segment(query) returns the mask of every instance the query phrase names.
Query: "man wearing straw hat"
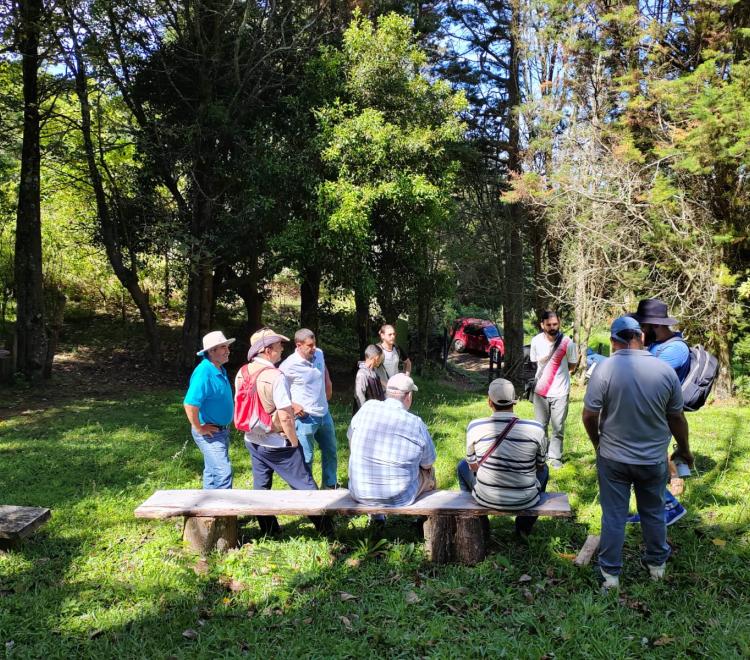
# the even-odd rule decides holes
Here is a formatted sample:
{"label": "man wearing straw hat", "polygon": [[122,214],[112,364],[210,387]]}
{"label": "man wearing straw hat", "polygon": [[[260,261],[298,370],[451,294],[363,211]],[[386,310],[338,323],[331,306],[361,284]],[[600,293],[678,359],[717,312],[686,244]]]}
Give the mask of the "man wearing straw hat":
{"label": "man wearing straw hat", "polygon": [[192,373],[188,390],[184,399],[184,408],[191,427],[192,437],[204,456],[203,489],[228,489],[232,487],[232,469],[228,454],[229,442],[229,425],[232,420],[234,407],[231,387],[224,364],[229,360],[229,346],[235,339],[227,339],[221,331],[213,331],[203,337],[203,349],[196,354],[204,357]]}
{"label": "man wearing straw hat", "polygon": [[[274,473],[278,474],[293,490],[317,490],[317,486],[305,461],[295,428],[295,421],[289,384],[285,376],[276,366],[280,361],[283,349],[282,342],[289,342],[288,338],[275,332],[269,328],[263,328],[252,335],[250,348],[247,357],[249,363],[238,372],[235,381],[235,388],[238,393],[242,387],[245,378],[251,378],[255,381],[260,402],[264,410],[271,415],[271,427],[265,429],[260,423],[245,433],[244,441],[251,458],[254,489],[271,490]],[[280,526],[275,516],[257,516],[258,523],[264,535],[280,533]],[[330,518],[311,516],[311,520],[318,531],[329,533],[334,530]]]}

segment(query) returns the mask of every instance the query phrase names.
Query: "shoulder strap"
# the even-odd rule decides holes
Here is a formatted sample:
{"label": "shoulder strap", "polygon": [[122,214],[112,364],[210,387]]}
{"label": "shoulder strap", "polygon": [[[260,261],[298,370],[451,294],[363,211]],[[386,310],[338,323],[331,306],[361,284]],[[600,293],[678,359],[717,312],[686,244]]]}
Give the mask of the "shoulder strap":
{"label": "shoulder strap", "polygon": [[678,341],[683,343],[690,348],[686,340],[681,337],[673,336],[661,343],[657,349],[656,354],[657,356],[661,354],[661,352],[665,349],[667,345],[673,342]]}
{"label": "shoulder strap", "polygon": [[243,368],[243,384],[246,378],[246,380],[251,391],[257,389],[257,381],[259,376],[266,370],[271,369],[275,371],[277,370],[275,367],[265,366],[251,374],[249,371],[249,365],[245,365]]}
{"label": "shoulder strap", "polygon": [[562,332],[558,332],[558,334],[550,350],[547,360],[548,362],[553,356],[564,338],[564,334]]}
{"label": "shoulder strap", "polygon": [[496,440],[492,447],[483,455],[478,464],[477,469],[482,465],[497,448],[502,442],[508,434],[513,427],[519,420],[518,418],[514,417],[508,422],[506,426],[503,430],[496,438]]}

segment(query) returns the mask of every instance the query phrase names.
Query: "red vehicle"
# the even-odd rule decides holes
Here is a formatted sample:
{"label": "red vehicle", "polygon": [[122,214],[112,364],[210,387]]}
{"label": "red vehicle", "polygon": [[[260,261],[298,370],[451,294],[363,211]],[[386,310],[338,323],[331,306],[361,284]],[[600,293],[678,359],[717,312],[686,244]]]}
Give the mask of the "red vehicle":
{"label": "red vehicle", "polygon": [[504,355],[504,343],[497,325],[492,321],[474,318],[461,318],[454,321],[451,337],[453,350],[460,353],[468,350],[488,354],[493,346],[498,348],[500,356]]}

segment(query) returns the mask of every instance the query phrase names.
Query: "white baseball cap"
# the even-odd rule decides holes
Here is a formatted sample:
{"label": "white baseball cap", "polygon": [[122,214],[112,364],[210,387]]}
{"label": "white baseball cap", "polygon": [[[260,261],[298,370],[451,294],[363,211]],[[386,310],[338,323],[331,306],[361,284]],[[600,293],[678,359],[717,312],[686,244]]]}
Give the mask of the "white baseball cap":
{"label": "white baseball cap", "polygon": [[386,389],[388,389],[403,392],[414,392],[418,391],[418,387],[414,383],[412,378],[403,373],[398,373],[389,378],[386,385]]}

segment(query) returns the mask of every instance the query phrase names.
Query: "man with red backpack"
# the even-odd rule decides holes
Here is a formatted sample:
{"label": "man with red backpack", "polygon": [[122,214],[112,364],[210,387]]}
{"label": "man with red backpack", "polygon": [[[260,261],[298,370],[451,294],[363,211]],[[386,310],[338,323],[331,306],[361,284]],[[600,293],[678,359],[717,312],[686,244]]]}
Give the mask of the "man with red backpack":
{"label": "man with red backpack", "polygon": [[[290,340],[268,328],[263,328],[252,335],[247,364],[238,371],[235,381],[235,427],[245,432],[244,441],[251,458],[254,489],[270,490],[276,472],[293,490],[317,490],[317,486],[308,467],[305,463],[302,450],[295,429],[294,415],[288,381],[276,365],[280,361],[283,349],[282,343]],[[258,522],[263,534],[275,534],[280,532],[280,526],[275,516],[257,516]],[[327,533],[332,531],[332,524],[329,518],[315,516],[310,518],[318,530]]]}

